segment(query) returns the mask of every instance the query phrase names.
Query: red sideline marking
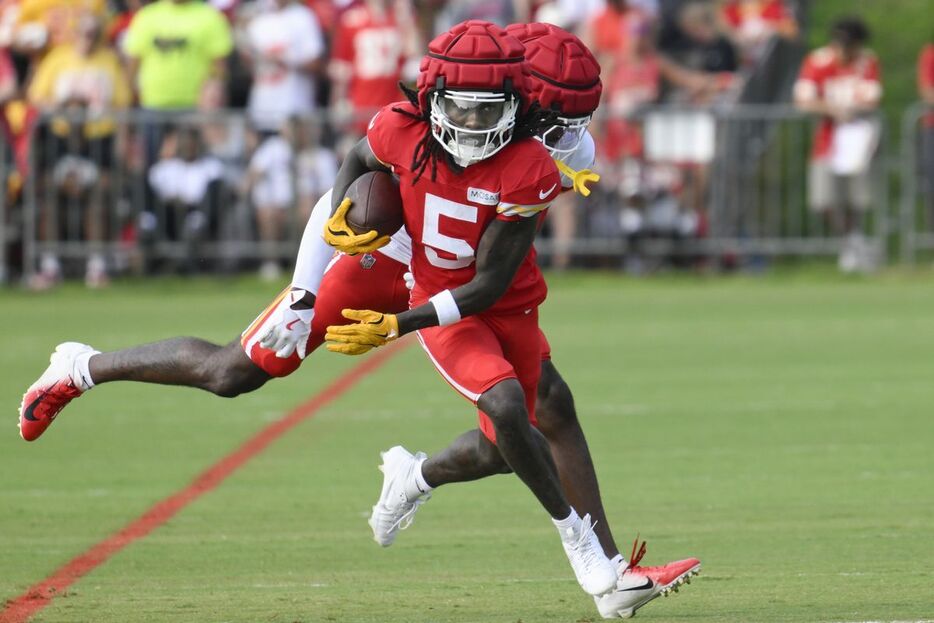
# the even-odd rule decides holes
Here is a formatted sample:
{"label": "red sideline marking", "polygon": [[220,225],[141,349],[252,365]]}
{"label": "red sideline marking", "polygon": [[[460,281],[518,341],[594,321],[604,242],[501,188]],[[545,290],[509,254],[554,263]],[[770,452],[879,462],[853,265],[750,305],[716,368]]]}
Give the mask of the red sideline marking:
{"label": "red sideline marking", "polygon": [[305,420],[313,416],[319,409],[340,396],[365,376],[375,370],[403,348],[394,345],[377,351],[362,363],[348,371],[319,393],[249,439],[236,450],[220,460],[203,472],[186,488],[154,505],[149,510],[118,533],[106,538],[64,565],[47,578],[32,586],[18,597],[8,600],[0,616],[0,623],[24,623],[80,578],[108,560],[112,556],[134,541],[146,536],[202,495],[214,489],[241,466],[265,449],[268,445]]}

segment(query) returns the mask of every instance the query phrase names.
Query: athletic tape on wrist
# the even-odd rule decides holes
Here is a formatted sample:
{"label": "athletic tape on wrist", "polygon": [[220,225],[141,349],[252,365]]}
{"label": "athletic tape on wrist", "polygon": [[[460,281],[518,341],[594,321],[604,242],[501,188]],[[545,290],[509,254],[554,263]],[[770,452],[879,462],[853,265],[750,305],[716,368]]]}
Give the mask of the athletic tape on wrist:
{"label": "athletic tape on wrist", "polygon": [[461,314],[453,295],[450,290],[444,290],[429,299],[435,309],[439,322],[440,326],[446,326],[457,322],[461,320]]}

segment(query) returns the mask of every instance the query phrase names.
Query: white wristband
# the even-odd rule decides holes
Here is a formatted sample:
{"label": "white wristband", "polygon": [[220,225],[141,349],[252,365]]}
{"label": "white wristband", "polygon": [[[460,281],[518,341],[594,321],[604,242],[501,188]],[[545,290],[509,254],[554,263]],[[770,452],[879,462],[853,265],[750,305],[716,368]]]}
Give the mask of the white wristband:
{"label": "white wristband", "polygon": [[453,295],[450,290],[445,290],[433,296],[429,300],[434,307],[441,327],[455,323],[461,320],[461,314]]}

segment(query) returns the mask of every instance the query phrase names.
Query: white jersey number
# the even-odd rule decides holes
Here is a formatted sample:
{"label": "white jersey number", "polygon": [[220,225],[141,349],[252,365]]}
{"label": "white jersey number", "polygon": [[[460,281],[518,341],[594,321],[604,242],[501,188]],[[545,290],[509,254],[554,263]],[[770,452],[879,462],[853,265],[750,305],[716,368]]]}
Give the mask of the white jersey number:
{"label": "white jersey number", "polygon": [[[478,218],[478,209],[473,206],[458,203],[427,193],[425,203],[425,212],[422,241],[425,246],[426,255],[429,262],[436,267],[447,269],[460,269],[471,265],[475,260],[475,251],[467,241],[442,234],[439,229],[441,216],[472,223],[476,223]],[[455,259],[448,259],[440,256],[437,251],[442,251],[455,256]]]}

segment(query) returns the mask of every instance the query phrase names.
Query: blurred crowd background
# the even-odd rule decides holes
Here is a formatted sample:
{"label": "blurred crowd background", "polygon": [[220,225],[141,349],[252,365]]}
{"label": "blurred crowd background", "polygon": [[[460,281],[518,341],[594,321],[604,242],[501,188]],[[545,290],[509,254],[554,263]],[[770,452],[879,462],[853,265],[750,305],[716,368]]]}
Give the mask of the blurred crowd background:
{"label": "blurred crowd background", "polygon": [[765,265],[778,255],[833,255],[845,271],[871,271],[886,259],[892,232],[920,250],[931,244],[934,114],[924,112],[934,101],[934,42],[917,49],[917,105],[904,112],[898,153],[903,201],[892,199],[892,125],[879,112],[886,85],[866,22],[843,14],[809,38],[808,0],[155,0],[0,0],[0,175],[0,279],[48,289],[67,277],[83,278],[89,287],[104,287],[114,275],[128,274],[258,271],[266,279],[277,279],[288,267],[311,207],[332,184],[344,152],[363,135],[373,111],[402,97],[397,83],[414,81],[427,41],[462,19],[483,19],[502,24],[545,20],[575,32],[591,47],[603,66],[604,102],[592,125],[602,179],[588,200],[566,195],[552,210],[540,246],[551,267],[602,266],[643,273],[669,267],[730,269]]}

